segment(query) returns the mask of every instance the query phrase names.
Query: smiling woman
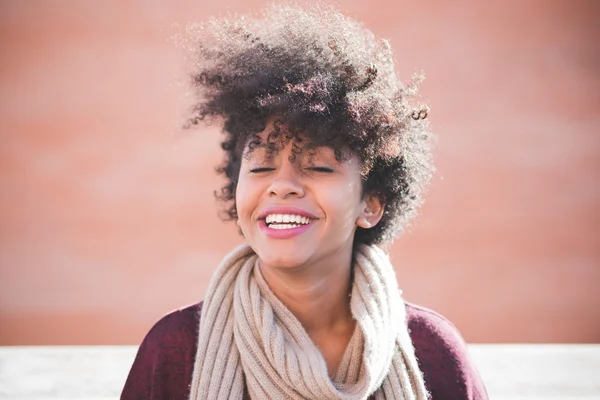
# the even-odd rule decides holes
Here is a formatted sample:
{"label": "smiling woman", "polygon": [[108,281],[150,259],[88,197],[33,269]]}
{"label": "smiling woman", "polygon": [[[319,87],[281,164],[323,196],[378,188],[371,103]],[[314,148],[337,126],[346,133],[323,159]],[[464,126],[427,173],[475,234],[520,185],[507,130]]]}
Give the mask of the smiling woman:
{"label": "smiling woman", "polygon": [[151,330],[142,343],[122,394],[122,399],[487,399],[483,384],[468,355],[464,341],[452,324],[436,312],[403,302],[390,259],[382,249],[393,241],[415,214],[431,172],[429,135],[426,122],[427,108],[411,106],[411,98],[416,92],[416,83],[404,87],[395,77],[392,53],[386,41],[378,41],[358,23],[323,5],[305,9],[287,5],[269,7],[260,19],[214,20],[208,24],[191,26],[184,41],[196,56],[192,82],[198,96],[189,125],[210,117],[223,121],[225,161],[220,170],[227,179],[219,198],[226,203],[228,217],[236,221],[246,242],[225,257],[212,279],[203,302],[163,317]]}
{"label": "smiling woman", "polygon": [[[248,244],[252,247],[260,259],[263,274],[285,267],[303,270],[327,271],[328,266],[350,265],[354,235],[358,225],[365,228],[376,224],[381,217],[383,209],[377,197],[362,196],[361,167],[360,162],[354,155],[338,161],[332,148],[310,146],[307,139],[299,137],[296,142],[278,143],[280,150],[269,154],[265,147],[247,149],[242,161],[236,189],[236,210],[238,223]],[[259,137],[265,140],[271,128],[267,128]],[[310,149],[298,148],[300,139],[302,144]],[[342,268],[347,278],[350,269]],[[373,209],[368,209],[367,201]],[[340,279],[344,283],[349,279]],[[295,224],[297,216],[299,224]]]}

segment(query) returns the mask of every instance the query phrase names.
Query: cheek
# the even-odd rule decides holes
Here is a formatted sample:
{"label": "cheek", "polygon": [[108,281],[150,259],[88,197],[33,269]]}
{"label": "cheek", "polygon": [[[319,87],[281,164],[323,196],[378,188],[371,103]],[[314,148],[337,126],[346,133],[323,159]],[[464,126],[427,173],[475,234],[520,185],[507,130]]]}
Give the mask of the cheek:
{"label": "cheek", "polygon": [[247,189],[244,180],[239,180],[236,187],[235,196],[236,207],[239,218],[243,218],[247,207],[247,202],[248,196],[246,193]]}
{"label": "cheek", "polygon": [[237,185],[235,195],[237,212],[240,219],[249,219],[254,209],[256,208],[259,196],[259,189],[256,185],[251,183],[247,181],[247,179],[240,178]]}
{"label": "cheek", "polygon": [[327,196],[321,200],[327,204],[331,216],[335,215],[338,222],[354,224],[359,212],[361,201],[362,188],[360,183],[356,183],[346,183],[332,187],[327,190]]}

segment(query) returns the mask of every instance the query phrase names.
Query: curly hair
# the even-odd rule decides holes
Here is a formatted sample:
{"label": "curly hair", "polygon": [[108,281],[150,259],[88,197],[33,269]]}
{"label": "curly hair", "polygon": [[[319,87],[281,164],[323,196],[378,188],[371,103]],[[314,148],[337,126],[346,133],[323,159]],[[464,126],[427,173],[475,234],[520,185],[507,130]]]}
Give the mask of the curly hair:
{"label": "curly hair", "polygon": [[291,134],[281,135],[278,128],[269,134],[269,147],[273,152],[282,147],[279,142],[292,140],[299,151],[303,150],[302,142],[315,146],[331,146],[339,160],[349,152],[362,162],[363,194],[378,196],[385,204],[382,220],[371,229],[356,228],[355,243],[374,244],[391,242],[406,228],[422,201],[423,191],[433,172],[431,157],[432,138],[425,120],[429,108],[412,105],[421,79],[417,75],[405,86],[396,77],[391,47],[386,40],[379,40],[359,23],[341,14],[330,6],[319,4],[305,8],[288,4],[269,5],[257,18],[239,17],[213,19],[206,23],[189,25],[180,41],[192,54],[191,88],[194,92],[194,103],[190,110],[187,128],[214,117],[221,122],[225,136],[221,144],[226,158],[217,171],[225,176],[227,182],[216,195],[225,205],[225,219],[237,219],[235,194],[244,148],[260,144],[259,134],[265,130],[269,119],[275,117],[286,126]]}

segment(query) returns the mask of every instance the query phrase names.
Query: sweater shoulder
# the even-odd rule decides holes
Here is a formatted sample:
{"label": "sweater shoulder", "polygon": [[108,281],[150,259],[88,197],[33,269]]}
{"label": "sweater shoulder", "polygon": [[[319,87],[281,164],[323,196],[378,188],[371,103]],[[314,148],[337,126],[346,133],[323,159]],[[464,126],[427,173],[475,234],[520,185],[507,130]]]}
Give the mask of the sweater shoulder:
{"label": "sweater shoulder", "polygon": [[187,400],[197,345],[197,334],[202,306],[202,302],[169,312],[157,321],[145,336],[138,350],[121,395],[121,400],[135,400],[140,399],[149,400],[172,399]]}
{"label": "sweater shoulder", "polygon": [[459,331],[449,320],[439,313],[427,308],[406,302],[407,324],[420,368],[424,375],[426,385],[431,394],[432,399],[444,399],[448,400],[457,399],[488,399],[487,394],[479,373],[470,357],[467,345]]}
{"label": "sweater shoulder", "polygon": [[411,333],[411,338],[415,341],[422,342],[424,338],[428,341],[434,340],[438,344],[443,343],[452,347],[461,346],[465,346],[466,344],[461,334],[451,321],[439,313],[431,309],[407,302],[406,305],[406,315],[408,328]]}
{"label": "sweater shoulder", "polygon": [[148,332],[143,342],[150,342],[155,344],[170,345],[180,345],[185,342],[192,341],[195,345],[197,338],[197,334],[202,307],[203,301],[195,304],[189,305],[176,310],[171,311],[159,319]]}

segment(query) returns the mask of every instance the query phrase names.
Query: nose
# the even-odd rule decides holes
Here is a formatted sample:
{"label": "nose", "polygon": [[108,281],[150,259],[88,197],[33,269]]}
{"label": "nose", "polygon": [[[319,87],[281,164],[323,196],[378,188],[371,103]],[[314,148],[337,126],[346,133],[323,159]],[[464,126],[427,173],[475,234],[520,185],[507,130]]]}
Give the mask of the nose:
{"label": "nose", "polygon": [[285,199],[293,196],[298,197],[304,197],[304,188],[298,172],[292,163],[284,162],[284,165],[279,168],[273,176],[273,180],[269,186],[268,191],[269,196],[273,196]]}

